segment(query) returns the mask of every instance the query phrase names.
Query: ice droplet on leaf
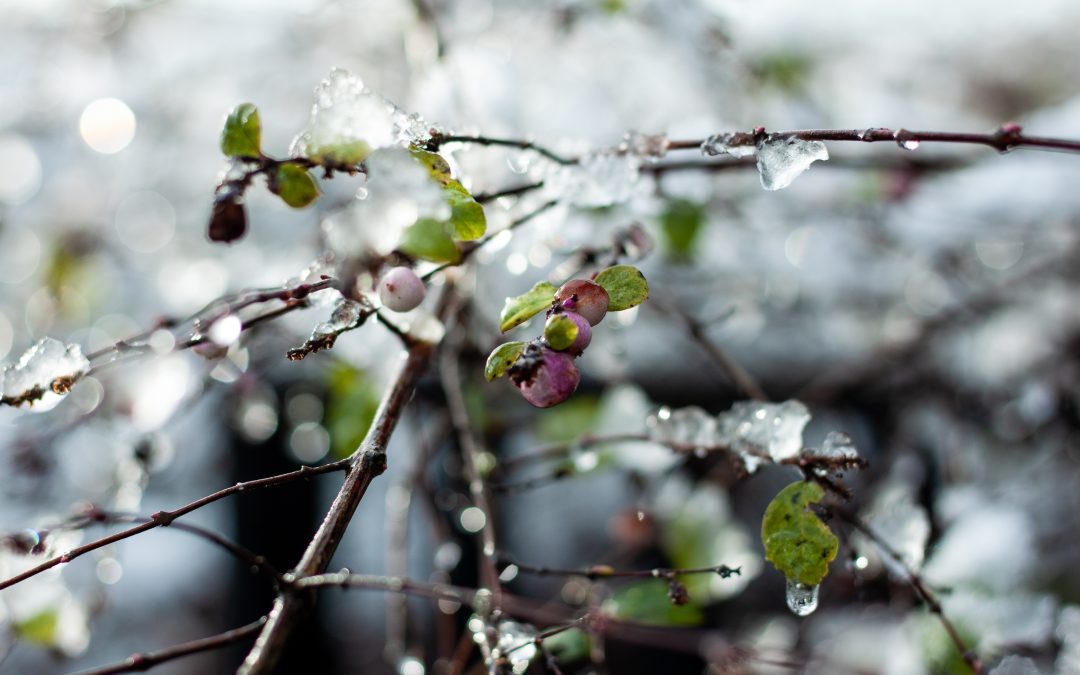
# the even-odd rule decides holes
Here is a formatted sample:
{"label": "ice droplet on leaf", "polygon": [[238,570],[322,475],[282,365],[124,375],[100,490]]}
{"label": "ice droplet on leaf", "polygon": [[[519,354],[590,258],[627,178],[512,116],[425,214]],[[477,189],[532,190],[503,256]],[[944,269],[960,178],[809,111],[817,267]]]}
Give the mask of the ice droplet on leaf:
{"label": "ice droplet on leaf", "polygon": [[829,159],[828,150],[822,141],[806,141],[793,136],[780,136],[771,134],[758,140],[756,150],[757,166],[763,188],[772,191],[782,189],[788,186],[815,161]]}
{"label": "ice droplet on leaf", "polygon": [[787,578],[786,585],[786,599],[787,605],[791,612],[800,617],[808,616],[816,610],[818,603],[819,585],[807,585]]}
{"label": "ice droplet on leaf", "polygon": [[[0,369],[0,394],[21,406],[24,402],[38,411],[44,411],[56,406],[76,379],[88,372],[91,365],[77,344],[66,345],[55,339],[46,337],[24,352],[16,363]],[[41,396],[32,396],[36,388]]]}

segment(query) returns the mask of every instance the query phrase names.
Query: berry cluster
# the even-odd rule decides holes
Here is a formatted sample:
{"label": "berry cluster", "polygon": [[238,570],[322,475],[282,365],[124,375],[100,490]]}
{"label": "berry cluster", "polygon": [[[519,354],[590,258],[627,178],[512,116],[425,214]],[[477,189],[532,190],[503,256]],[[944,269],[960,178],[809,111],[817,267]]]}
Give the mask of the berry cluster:
{"label": "berry cluster", "polygon": [[603,287],[589,280],[577,279],[568,282],[556,291],[552,305],[548,312],[543,336],[527,345],[508,371],[509,376],[526,400],[534,406],[543,408],[557,405],[571,396],[580,382],[580,373],[574,360],[582,354],[591,341],[592,327],[598,324],[608,312],[609,295]]}

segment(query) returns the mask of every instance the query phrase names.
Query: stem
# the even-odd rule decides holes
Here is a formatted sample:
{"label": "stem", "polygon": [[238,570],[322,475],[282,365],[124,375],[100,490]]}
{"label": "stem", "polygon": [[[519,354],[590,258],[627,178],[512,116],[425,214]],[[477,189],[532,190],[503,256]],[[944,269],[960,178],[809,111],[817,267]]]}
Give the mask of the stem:
{"label": "stem", "polygon": [[502,146],[534,151],[559,164],[566,165],[577,163],[577,159],[566,158],[544,147],[523,139],[510,139],[489,137],[477,135],[473,136],[463,135],[448,135],[440,134],[432,137],[428,145],[428,149],[435,152],[443,145],[451,143],[463,143],[487,146]]}
{"label": "stem", "polygon": [[69,562],[85,554],[157,527],[170,525],[175,519],[226,497],[249,490],[276,486],[324,473],[343,470],[349,466],[349,459],[315,467],[303,467],[297,471],[235,484],[174,510],[157,512],[151,516],[152,520],[87,543],[48,560],[28,570],[0,582],[0,591],[63,563]]}
{"label": "stem", "polygon": [[154,652],[140,653],[133,654],[122,662],[88,670],[80,671],[74,675],[109,675],[132,672],[145,671],[162,663],[205,651],[211,651],[243,640],[257,633],[267,620],[265,616],[252,623],[220,634],[192,641]]}
{"label": "stem", "polygon": [[[426,343],[415,343],[408,351],[405,361],[383,399],[364,441],[348,460],[349,465],[344,482],[325,517],[298,564],[286,578],[311,576],[324,572],[338,546],[351,519],[372,480],[385,470],[387,445],[407,403],[413,396],[418,380],[430,361],[434,346]],[[306,614],[313,599],[309,596],[290,593],[287,588],[277,596],[267,621],[254,645],[237,672],[243,675],[254,675],[272,672],[291,633]]]}

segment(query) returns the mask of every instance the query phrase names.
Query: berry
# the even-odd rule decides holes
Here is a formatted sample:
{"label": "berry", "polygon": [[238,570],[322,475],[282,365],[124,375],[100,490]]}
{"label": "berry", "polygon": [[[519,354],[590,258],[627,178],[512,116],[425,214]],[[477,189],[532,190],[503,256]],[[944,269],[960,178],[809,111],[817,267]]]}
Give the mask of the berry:
{"label": "berry", "polygon": [[[591,328],[589,322],[579,314],[568,311],[562,311],[551,315],[548,319],[545,328],[545,338],[551,348],[560,351],[564,351],[575,357],[581,355],[591,340]],[[576,329],[576,335],[568,344],[565,342],[567,335],[566,327],[559,325],[570,321]]]}
{"label": "berry", "polygon": [[574,358],[565,352],[557,352],[547,347],[540,347],[537,354],[527,352],[511,370],[511,377],[517,387],[527,401],[534,406],[542,408],[554,406],[568,399],[576,389],[580,379],[580,374],[574,362]]}
{"label": "berry", "polygon": [[587,320],[591,326],[597,325],[607,313],[610,299],[605,289],[592,281],[581,279],[575,279],[564,284],[555,294],[555,303],[567,311],[579,314]]}
{"label": "berry", "polygon": [[380,300],[384,307],[396,312],[408,312],[419,306],[425,297],[426,289],[422,280],[413,270],[407,267],[395,267],[388,271],[380,280],[378,290]]}

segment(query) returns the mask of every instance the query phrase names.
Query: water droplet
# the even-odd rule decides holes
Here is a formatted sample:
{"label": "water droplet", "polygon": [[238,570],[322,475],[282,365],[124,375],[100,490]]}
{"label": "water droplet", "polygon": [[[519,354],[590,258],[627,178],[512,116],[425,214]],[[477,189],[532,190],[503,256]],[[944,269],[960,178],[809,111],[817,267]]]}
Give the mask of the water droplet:
{"label": "water droplet", "polygon": [[911,151],[916,150],[921,143],[915,138],[913,133],[905,129],[900,129],[895,132],[894,137],[899,147]]}
{"label": "water droplet", "polygon": [[812,586],[788,579],[786,587],[786,601],[789,609],[796,615],[802,617],[810,615],[817,609],[818,601],[819,585]]}

